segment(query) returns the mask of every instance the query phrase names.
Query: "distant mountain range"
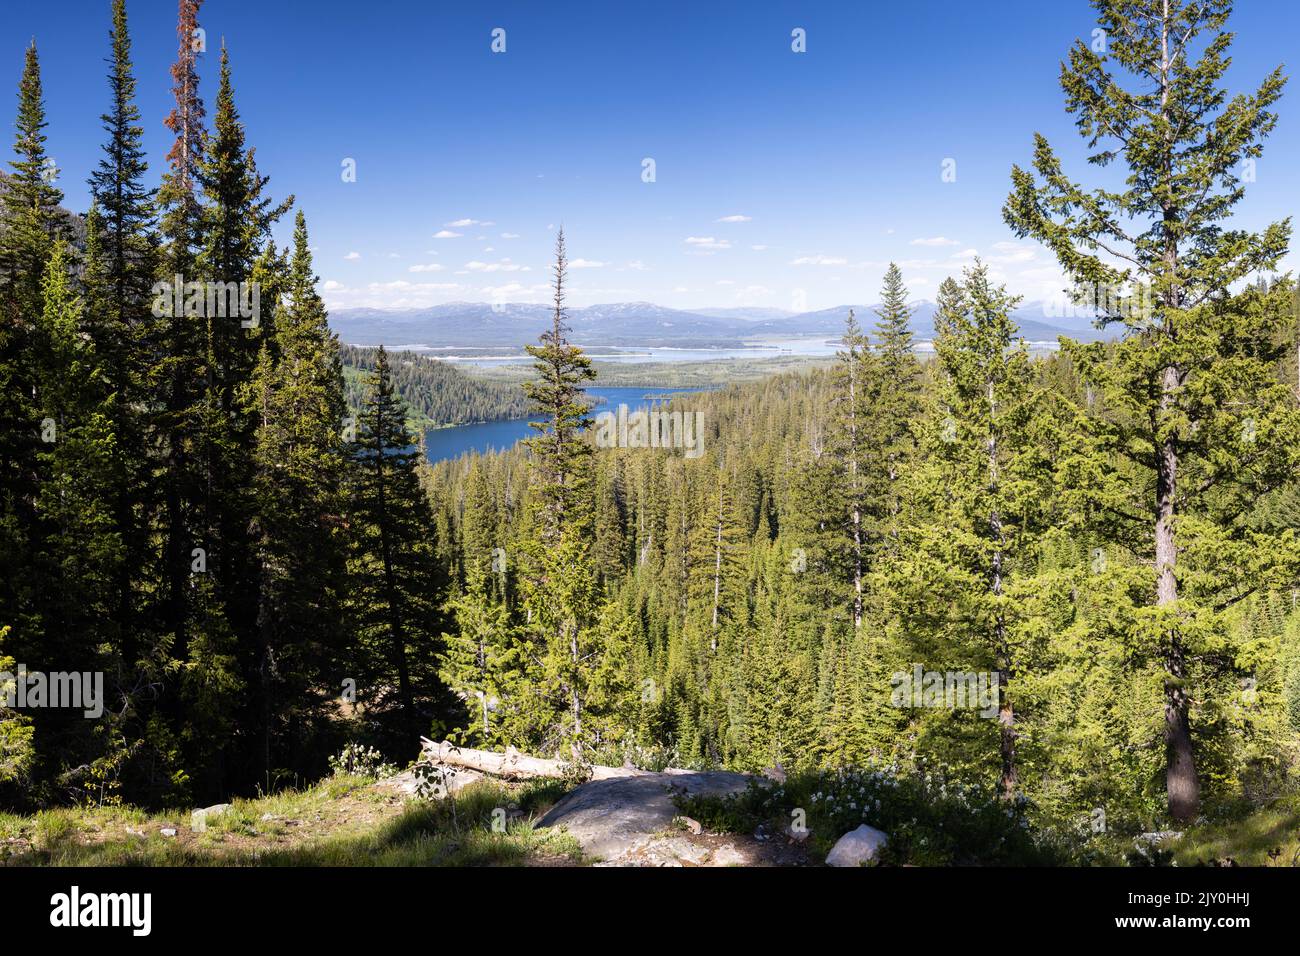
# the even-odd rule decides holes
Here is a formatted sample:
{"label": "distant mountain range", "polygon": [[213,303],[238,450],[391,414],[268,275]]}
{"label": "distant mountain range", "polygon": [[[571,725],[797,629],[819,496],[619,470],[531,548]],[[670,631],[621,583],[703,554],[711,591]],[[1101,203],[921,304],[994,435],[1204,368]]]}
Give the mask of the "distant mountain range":
{"label": "distant mountain range", "polygon": [[[699,348],[735,348],[760,340],[802,337],[839,338],[849,307],[854,309],[862,325],[870,332],[877,318],[872,305],[844,305],[812,312],[796,313],[767,308],[676,310],[644,301],[571,308],[568,313],[572,341],[587,347],[620,348],[682,347]],[[366,346],[454,348],[518,348],[535,340],[550,324],[551,308],[544,304],[514,303],[500,305],[460,302],[412,310],[344,309],[331,312],[330,322],[345,343]],[[1087,342],[1110,336],[1092,327],[1089,319],[1048,316],[1043,303],[1028,303],[1013,314],[1024,337],[1031,342],[1053,342],[1063,334]],[[919,342],[933,339],[935,305],[927,300],[914,301],[911,328]]]}

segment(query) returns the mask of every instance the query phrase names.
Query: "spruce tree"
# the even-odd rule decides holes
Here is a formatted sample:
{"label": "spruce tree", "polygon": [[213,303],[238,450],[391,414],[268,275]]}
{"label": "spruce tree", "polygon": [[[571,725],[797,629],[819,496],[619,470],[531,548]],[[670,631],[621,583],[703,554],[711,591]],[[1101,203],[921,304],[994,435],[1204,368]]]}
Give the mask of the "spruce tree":
{"label": "spruce tree", "polygon": [[589,359],[567,339],[566,292],[567,264],[563,230],[557,235],[553,282],[552,326],[540,336],[540,344],[528,346],[538,378],[523,385],[541,420],[532,424],[539,434],[526,439],[534,484],[531,491],[533,533],[524,550],[528,565],[523,600],[528,617],[526,653],[541,694],[533,721],[534,738],[551,746],[566,747],[575,767],[586,766],[591,728],[583,726],[591,675],[602,655],[601,636],[596,624],[600,597],[590,552],[593,526],[592,491],[592,446],[585,432],[591,422],[582,384],[596,377]]}
{"label": "spruce tree", "polygon": [[[418,465],[423,453],[408,429],[405,404],[395,394],[386,350],[380,349],[357,426],[356,440],[349,450],[350,532],[349,588],[350,618],[355,624],[359,656],[354,659],[355,678],[364,697],[382,710],[397,710],[396,730],[408,736],[407,747],[415,743],[414,734],[429,731],[434,709],[443,703],[436,668],[441,647],[440,610],[445,582],[436,559],[436,532],[428,500],[420,483]],[[395,688],[396,706],[383,696]]]}
{"label": "spruce tree", "polygon": [[977,261],[960,289],[948,281],[941,290],[935,348],[942,375],[938,413],[928,426],[922,494],[930,521],[918,537],[920,564],[909,567],[912,584],[930,590],[943,618],[939,621],[944,649],[972,656],[951,660],[951,671],[975,672],[992,661],[998,689],[999,788],[1005,799],[1016,796],[1019,786],[1016,756],[1017,731],[1012,682],[1018,677],[1020,626],[1028,614],[1026,600],[1036,566],[1036,551],[1043,529],[1042,507],[1052,475],[1034,441],[1040,415],[1027,348],[1010,316],[1019,300],[989,282],[987,268]]}
{"label": "spruce tree", "polygon": [[14,641],[22,641],[21,619],[37,585],[33,580],[28,550],[38,484],[36,464],[42,416],[34,404],[38,370],[48,362],[37,332],[43,308],[42,279],[55,242],[67,232],[59,205],[63,195],[54,185],[54,165],[45,150],[45,112],[38,54],[34,41],[27,49],[19,90],[14,160],[0,196],[0,393],[6,397],[0,404],[0,610],[15,627]]}
{"label": "spruce tree", "polygon": [[875,458],[872,490],[877,502],[875,510],[881,549],[886,554],[897,556],[897,545],[903,510],[901,477],[914,451],[913,427],[921,407],[920,384],[920,364],[916,359],[910,326],[912,310],[907,304],[907,292],[898,266],[892,262],[885,273],[881,305],[877,312],[875,351],[877,362],[868,420],[872,426],[867,438]]}
{"label": "spruce tree", "polygon": [[269,342],[264,345],[256,377],[256,486],[258,506],[255,543],[259,572],[257,627],[263,653],[275,666],[261,669],[263,765],[269,770],[273,757],[294,747],[291,730],[319,717],[329,698],[321,689],[334,684],[344,631],[341,613],[345,555],[341,524],[343,465],[343,385],[336,338],[329,328],[323,304],[317,294],[305,218],[297,212],[284,306],[276,312],[273,351]]}
{"label": "spruce tree", "polygon": [[[161,320],[159,336],[163,346],[154,371],[153,382],[158,401],[153,423],[161,438],[156,480],[161,500],[160,599],[160,632],[172,635],[174,657],[188,660],[192,619],[199,613],[191,604],[191,553],[203,536],[199,508],[204,499],[204,484],[199,458],[202,385],[207,379],[206,338],[202,321],[171,308]],[[171,71],[175,104],[164,125],[176,137],[166,156],[167,165],[157,199],[160,212],[159,280],[170,285],[178,276],[197,279],[196,262],[202,243],[199,193],[204,141],[204,107],[199,95],[198,52],[196,44],[197,15],[201,0],[180,0],[178,23],[179,51]]]}

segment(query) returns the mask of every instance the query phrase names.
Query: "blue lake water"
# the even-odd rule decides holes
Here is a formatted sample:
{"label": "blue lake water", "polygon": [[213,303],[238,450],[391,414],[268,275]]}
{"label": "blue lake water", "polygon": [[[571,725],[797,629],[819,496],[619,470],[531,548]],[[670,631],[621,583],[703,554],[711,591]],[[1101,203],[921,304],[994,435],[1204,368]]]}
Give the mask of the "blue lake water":
{"label": "blue lake water", "polygon": [[[429,461],[434,462],[457,457],[470,451],[483,452],[508,449],[520,440],[538,431],[529,427],[530,418],[462,425],[446,428],[429,429],[425,434],[426,450]],[[595,387],[587,389],[587,394],[593,398],[603,399],[605,403],[596,405],[596,411],[604,409],[616,410],[620,404],[627,404],[630,411],[651,406],[657,403],[645,397],[708,390],[696,388],[619,387]]]}

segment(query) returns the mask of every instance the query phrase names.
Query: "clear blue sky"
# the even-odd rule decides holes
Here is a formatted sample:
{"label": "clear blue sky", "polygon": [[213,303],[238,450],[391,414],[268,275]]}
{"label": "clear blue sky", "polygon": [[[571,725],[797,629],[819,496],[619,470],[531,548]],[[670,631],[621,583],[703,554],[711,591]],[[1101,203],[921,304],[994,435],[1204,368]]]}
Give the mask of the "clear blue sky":
{"label": "clear blue sky", "polygon": [[[1053,261],[1032,243],[1016,243],[999,216],[1012,162],[1026,163],[1034,130],[1046,133],[1080,179],[1094,181],[1057,86],[1059,63],[1075,37],[1088,37],[1095,23],[1086,0],[971,2],[695,2],[355,0],[206,0],[200,21],[208,36],[203,95],[211,106],[221,37],[230,48],[237,103],[275,197],[294,193],[307,216],[329,305],[399,307],[457,300],[541,300],[555,225],[564,224],[575,263],[573,304],[647,299],[675,307],[750,305],[813,309],[874,300],[886,261],[900,261],[914,298],[932,297],[939,282],[977,251],[1015,291],[1037,299],[1060,287]],[[43,59],[50,141],[70,207],[86,208],[86,176],[99,157],[109,0],[8,1],[0,31],[0,84],[16,90],[25,43],[35,36]],[[162,119],[170,107],[168,68],[175,55],[175,0],[127,0],[153,178],[169,143]],[[1236,14],[1232,90],[1253,88],[1267,70],[1300,52],[1300,5],[1291,0],[1245,0]],[[1252,227],[1300,210],[1300,78],[1283,99],[1279,124],[1237,221]],[[791,52],[791,30],[807,30],[807,53]],[[491,30],[506,29],[506,53],[491,53]],[[957,161],[957,182],[941,182],[943,159]],[[342,182],[343,159],[357,160],[357,182]],[[656,160],[656,183],[641,182],[645,157]]]}

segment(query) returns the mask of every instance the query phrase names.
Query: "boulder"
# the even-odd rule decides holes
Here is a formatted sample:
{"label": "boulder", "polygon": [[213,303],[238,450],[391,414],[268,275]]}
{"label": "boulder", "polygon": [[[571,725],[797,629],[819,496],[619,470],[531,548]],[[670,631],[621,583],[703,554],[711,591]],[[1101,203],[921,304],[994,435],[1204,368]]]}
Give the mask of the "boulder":
{"label": "boulder", "polygon": [[563,798],[538,822],[540,827],[562,827],[575,837],[589,856],[612,862],[628,856],[652,841],[655,835],[669,829],[679,812],[673,800],[674,791],[693,795],[706,794],[722,795],[744,791],[751,778],[739,773],[720,771],[699,772],[679,771],[591,781],[578,787]]}
{"label": "boulder", "polygon": [[207,828],[207,821],[222,815],[231,808],[231,804],[223,803],[200,809],[193,810],[192,815],[191,828],[193,832],[205,832]]}
{"label": "boulder", "polygon": [[887,834],[868,825],[864,824],[842,836],[836,843],[826,858],[826,865],[838,867],[856,867],[865,865],[877,858],[879,850],[887,844],[888,840]]}

